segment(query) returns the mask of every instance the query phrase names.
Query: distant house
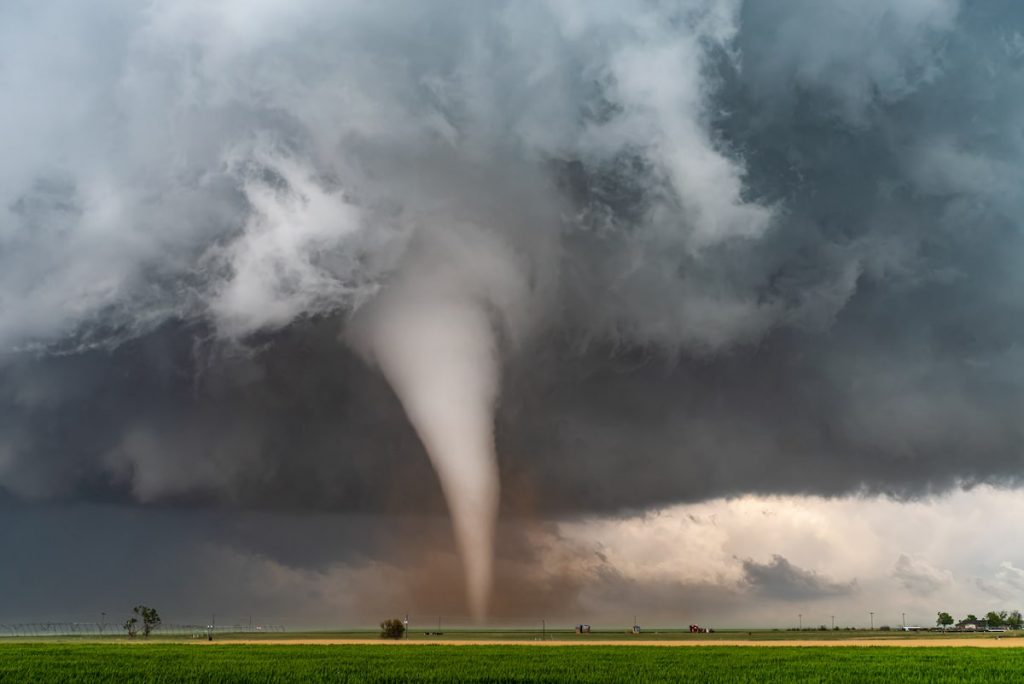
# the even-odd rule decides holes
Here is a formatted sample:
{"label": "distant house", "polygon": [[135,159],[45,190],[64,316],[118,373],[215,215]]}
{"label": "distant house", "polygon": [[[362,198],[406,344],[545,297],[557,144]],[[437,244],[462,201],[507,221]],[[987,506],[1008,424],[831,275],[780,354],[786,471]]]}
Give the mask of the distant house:
{"label": "distant house", "polygon": [[634,624],[632,628],[632,633],[635,634],[639,634],[641,633],[641,629],[640,625],[638,625]]}
{"label": "distant house", "polygon": [[956,629],[963,631],[986,631],[988,628],[988,620],[978,619],[976,620],[962,620],[956,624]]}
{"label": "distant house", "polygon": [[577,624],[575,630],[576,634],[587,634],[591,633],[591,626],[588,624]]}

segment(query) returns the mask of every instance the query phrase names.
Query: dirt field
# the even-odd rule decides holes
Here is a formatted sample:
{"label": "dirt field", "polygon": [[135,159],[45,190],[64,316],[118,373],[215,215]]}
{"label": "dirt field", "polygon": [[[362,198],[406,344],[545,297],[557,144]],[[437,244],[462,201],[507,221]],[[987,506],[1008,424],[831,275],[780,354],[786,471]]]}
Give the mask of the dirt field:
{"label": "dirt field", "polygon": [[212,642],[198,641],[193,643],[215,646],[219,644],[335,645],[353,644],[368,645],[424,645],[435,644],[468,646],[485,645],[566,646],[643,646],[676,647],[741,646],[754,647],[831,647],[844,646],[867,647],[875,646],[902,647],[963,647],[986,648],[1024,648],[1024,639],[955,637],[938,639],[932,638],[887,638],[871,637],[854,639],[798,639],[773,641],[735,640],[696,641],[608,640],[567,641],[563,640],[436,640],[330,639],[303,638],[293,639],[262,639],[256,640],[236,639]]}

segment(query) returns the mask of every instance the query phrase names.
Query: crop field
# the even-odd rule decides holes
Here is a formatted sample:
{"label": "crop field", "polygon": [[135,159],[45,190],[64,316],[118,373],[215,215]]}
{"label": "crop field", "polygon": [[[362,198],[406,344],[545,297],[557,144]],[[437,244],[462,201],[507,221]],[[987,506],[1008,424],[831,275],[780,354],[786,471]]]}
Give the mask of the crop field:
{"label": "crop field", "polygon": [[523,682],[890,682],[943,683],[1013,681],[1024,672],[1024,649],[845,647],[798,647],[774,648],[711,646],[700,648],[668,648],[653,646],[536,647],[495,645],[278,645],[138,643],[12,643],[0,645],[0,682]]}

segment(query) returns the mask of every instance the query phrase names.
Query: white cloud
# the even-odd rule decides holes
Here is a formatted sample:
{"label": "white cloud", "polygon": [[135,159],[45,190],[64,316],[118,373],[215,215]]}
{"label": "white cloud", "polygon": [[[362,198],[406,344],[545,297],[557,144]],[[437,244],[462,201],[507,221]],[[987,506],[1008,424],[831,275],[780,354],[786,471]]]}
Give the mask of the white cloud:
{"label": "white cloud", "polygon": [[953,581],[952,573],[947,570],[937,569],[924,559],[911,557],[906,554],[901,553],[892,569],[892,576],[900,581],[907,591],[929,595],[933,594],[951,585]]}
{"label": "white cloud", "polygon": [[[84,11],[69,2],[0,8],[0,89],[19,93],[0,115],[0,139],[9,160],[0,170],[0,349],[60,339],[90,326],[130,337],[172,317],[210,317],[228,337],[285,325],[296,317],[358,306],[399,262],[392,238],[415,232],[425,223],[472,219],[516,243],[537,276],[553,282],[561,219],[552,211],[527,232],[506,218],[506,205],[552,206],[561,199],[550,178],[550,160],[579,160],[596,170],[634,157],[652,170],[657,196],[630,231],[630,250],[648,260],[665,260],[649,281],[629,279],[629,259],[610,254],[607,275],[630,289],[607,321],[593,324],[602,333],[675,343],[680,334],[708,346],[728,345],[738,334],[756,335],[771,323],[750,293],[734,297],[711,284],[705,296],[697,279],[675,294],[669,323],[645,313],[648,285],[663,289],[677,279],[677,257],[729,239],[759,237],[774,216],[771,209],[744,197],[745,162],[714,139],[706,109],[714,87],[704,70],[713,44],[725,49],[739,30],[737,0],[690,1],[676,7],[638,3],[544,3],[457,9],[402,3],[334,3],[303,1],[250,3],[154,2],[141,7],[109,1]],[[46,46],[23,38],[31,34],[52,36]],[[520,199],[511,186],[533,183]],[[593,107],[605,108],[600,118],[582,116]]]}
{"label": "white cloud", "polygon": [[242,189],[252,209],[242,232],[223,247],[214,247],[206,256],[215,269],[226,269],[227,274],[216,286],[209,304],[222,333],[234,337],[286,325],[298,316],[336,309],[356,297],[360,290],[353,280],[358,270],[356,260],[347,254],[347,239],[360,229],[361,216],[359,210],[347,201],[341,188],[326,188],[312,175],[309,165],[266,148],[266,143],[257,143],[255,151],[233,153],[227,163],[241,179]]}
{"label": "white cloud", "polygon": [[1008,560],[1001,563],[993,576],[976,578],[978,588],[986,593],[1003,601],[1014,599],[1024,594],[1024,570]]}
{"label": "white cloud", "polygon": [[[877,624],[898,624],[906,612],[908,624],[932,624],[936,611],[947,610],[958,616],[992,609],[992,596],[999,598],[1001,608],[1014,609],[1024,583],[1024,551],[1005,543],[1014,537],[1017,516],[1024,515],[1024,497],[1017,491],[981,487],[934,498],[903,502],[883,498],[757,497],[751,496],[670,507],[625,519],[595,518],[559,523],[558,530],[572,543],[599,550],[609,565],[628,579],[654,586],[676,582],[681,597],[685,586],[705,583],[732,591],[744,591],[744,564],[776,570],[784,563],[785,579],[800,579],[795,591],[793,581],[769,583],[783,590],[759,592],[758,598],[709,606],[671,605],[648,621],[667,621],[680,613],[725,626],[789,626],[802,611],[805,624],[830,624],[831,614],[842,625],[867,625],[872,610]],[[604,605],[605,598],[588,595],[584,587],[583,604]]]}

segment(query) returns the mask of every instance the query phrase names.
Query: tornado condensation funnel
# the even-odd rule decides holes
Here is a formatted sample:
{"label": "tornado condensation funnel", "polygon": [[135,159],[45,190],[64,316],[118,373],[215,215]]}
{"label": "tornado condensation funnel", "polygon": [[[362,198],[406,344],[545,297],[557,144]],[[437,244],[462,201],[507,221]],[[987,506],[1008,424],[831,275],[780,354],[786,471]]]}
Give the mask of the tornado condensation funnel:
{"label": "tornado condensation funnel", "polygon": [[404,292],[403,296],[387,298],[377,304],[364,329],[362,343],[366,345],[399,398],[408,417],[424,445],[441,484],[451,516],[455,538],[465,572],[468,604],[475,620],[485,617],[491,589],[495,528],[500,487],[494,442],[494,409],[499,386],[499,368],[494,331],[486,310],[476,302],[459,299],[436,299],[427,294]]}

